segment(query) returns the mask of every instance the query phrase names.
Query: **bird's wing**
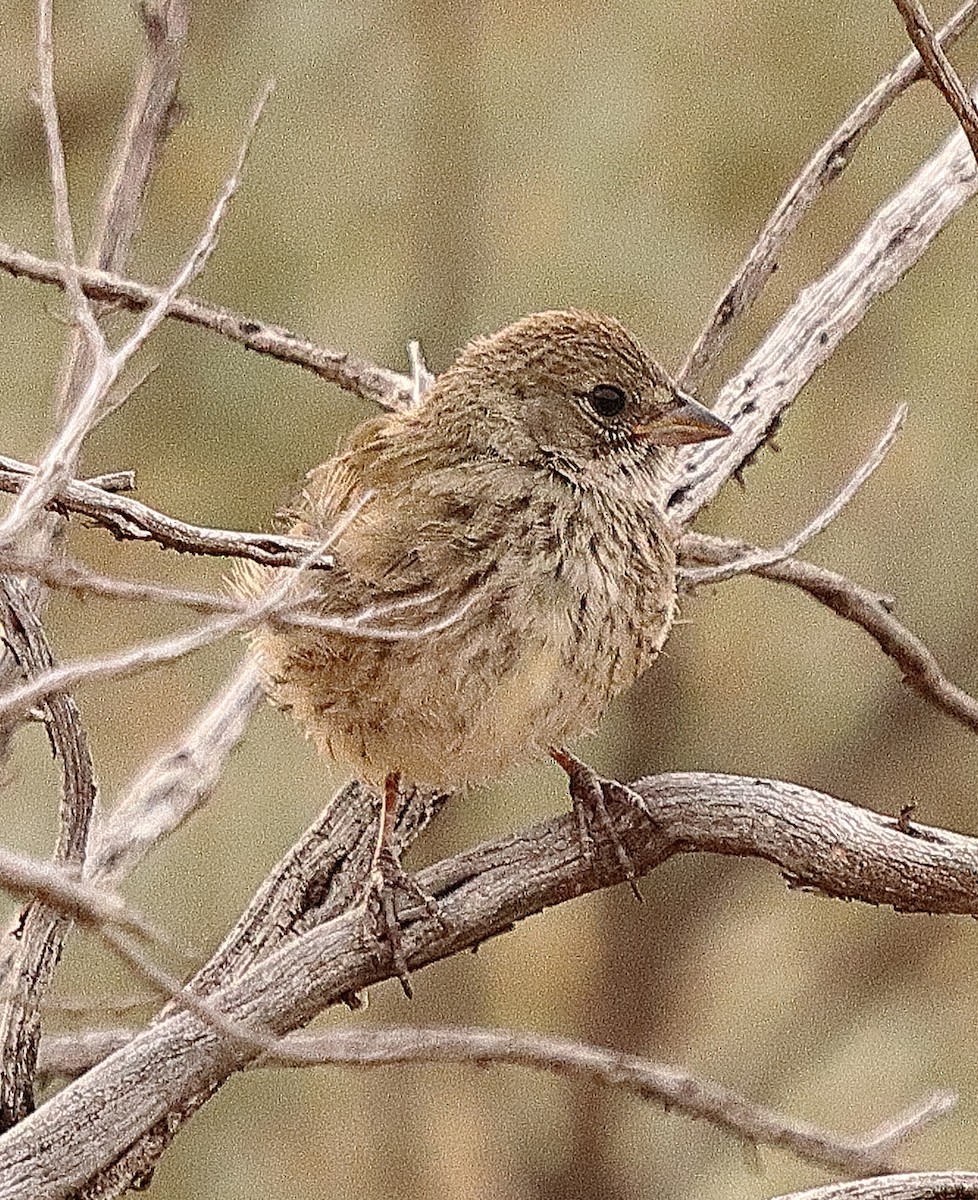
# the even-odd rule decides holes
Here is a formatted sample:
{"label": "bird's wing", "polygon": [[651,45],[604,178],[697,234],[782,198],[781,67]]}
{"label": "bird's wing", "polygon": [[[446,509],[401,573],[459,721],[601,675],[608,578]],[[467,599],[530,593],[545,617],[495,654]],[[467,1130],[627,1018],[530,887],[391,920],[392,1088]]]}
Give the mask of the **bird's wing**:
{"label": "bird's wing", "polygon": [[331,540],[336,567],[316,580],[317,606],[326,614],[349,617],[369,611],[374,621],[390,621],[393,627],[420,630],[447,620],[473,602],[513,545],[512,480],[507,484],[496,464],[432,455],[430,446],[422,453],[415,438],[385,439],[385,426],[378,422],[380,436],[362,436],[348,451],[311,472],[294,507],[293,533],[315,540]]}

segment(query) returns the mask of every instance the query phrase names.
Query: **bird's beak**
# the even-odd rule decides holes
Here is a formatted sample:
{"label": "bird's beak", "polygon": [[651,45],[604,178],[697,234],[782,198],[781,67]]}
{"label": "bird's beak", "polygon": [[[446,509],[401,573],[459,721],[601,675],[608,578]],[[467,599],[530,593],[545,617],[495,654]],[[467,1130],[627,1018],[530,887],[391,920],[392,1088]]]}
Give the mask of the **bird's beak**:
{"label": "bird's beak", "polygon": [[633,427],[632,432],[636,438],[657,445],[674,446],[725,437],[733,432],[727,423],[677,388],[674,392],[675,404],[659,418],[641,423]]}

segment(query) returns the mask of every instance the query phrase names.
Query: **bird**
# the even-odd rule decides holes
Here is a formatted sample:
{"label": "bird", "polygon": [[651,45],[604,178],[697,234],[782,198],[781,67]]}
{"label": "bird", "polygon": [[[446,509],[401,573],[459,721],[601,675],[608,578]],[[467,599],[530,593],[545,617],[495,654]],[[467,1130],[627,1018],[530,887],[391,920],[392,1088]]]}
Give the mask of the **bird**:
{"label": "bird", "polygon": [[[327,758],[346,765],[384,796],[378,854],[390,866],[390,826],[402,782],[446,792],[497,779],[518,764],[552,755],[568,772],[575,801],[593,791],[593,781],[565,744],[597,727],[611,700],[650,668],[677,617],[676,531],[663,509],[675,446],[729,435],[731,427],[683,391],[623,324],[602,312],[568,309],[533,313],[467,345],[412,406],[368,420],[354,429],[342,450],[311,471],[283,519],[290,534],[331,545],[332,569],[303,573],[303,607],[323,619],[323,628],[263,624],[249,636],[271,702],[292,713]],[[252,597],[268,585],[270,569],[248,564],[238,573],[237,590]]]}

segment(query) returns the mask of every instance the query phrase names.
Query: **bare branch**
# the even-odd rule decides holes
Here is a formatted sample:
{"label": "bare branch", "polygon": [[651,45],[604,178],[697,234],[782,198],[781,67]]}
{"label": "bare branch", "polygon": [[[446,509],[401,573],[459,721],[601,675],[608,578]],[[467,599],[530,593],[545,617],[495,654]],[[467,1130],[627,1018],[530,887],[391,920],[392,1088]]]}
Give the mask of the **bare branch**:
{"label": "bare branch", "polygon": [[918,0],[893,0],[903,19],[910,38],[916,48],[928,76],[944,97],[958,120],[978,161],[978,114],[971,96],[944,51],[922,5]]}
{"label": "bare branch", "polygon": [[274,89],[274,82],[268,81],[254,103],[234,165],[224,183],[196,245],[171,282],[154,300],[144,313],[136,329],[113,355],[121,364],[127,362],[144,343],[165,317],[171,304],[201,273],[217,245],[219,231],[229,205],[239,189],[245,164],[253,138],[264,109]]}
{"label": "bare branch", "polygon": [[[83,680],[106,679],[174,662],[233,633],[254,626],[296,594],[305,568],[321,556],[332,540],[327,538],[322,544],[314,548],[293,572],[284,573],[260,597],[241,612],[215,617],[185,632],[151,643],[142,644],[116,654],[83,660],[48,669],[19,687],[8,689],[0,698],[0,714],[22,711],[57,689],[64,689]],[[336,627],[345,628],[345,623],[340,620]]]}
{"label": "bare branch", "polygon": [[850,248],[823,277],[805,289],[736,375],[722,387],[714,408],[735,430],[731,437],[680,449],[677,455],[676,485],[666,504],[678,524],[686,525],[765,440],[773,426],[817,368],[834,353],[841,340],[859,324],[872,302],[895,285],[925,252],[931,241],[978,189],[978,169],[962,132],[957,131],[902,189],[875,213]]}
{"label": "bare branch", "polygon": [[293,1035],[282,1040],[276,1059],[259,1061],[256,1065],[318,1066],[327,1064],[365,1066],[450,1062],[468,1062],[517,1065],[562,1076],[581,1077],[638,1095],[712,1124],[752,1143],[777,1147],[822,1166],[854,1173],[883,1173],[892,1169],[892,1152],[899,1143],[954,1107],[957,1098],[949,1092],[932,1093],[909,1110],[862,1138],[845,1137],[790,1118],[756,1104],[720,1084],[704,1081],[678,1068],[578,1042],[529,1033],[479,1028],[432,1028],[391,1027],[374,1030],[340,1030],[321,1035]]}
{"label": "bare branch", "polygon": [[[327,922],[323,892],[335,906],[334,883],[354,854],[333,827],[322,832],[326,842],[292,856],[297,875],[272,881],[219,953],[186,990],[134,950],[133,965],[191,1012],[171,1011],[159,1022],[0,1141],[0,1195],[56,1195],[55,1189],[92,1183],[93,1157],[123,1179],[130,1155],[152,1137],[169,1137],[236,1069],[252,1062],[258,1049],[284,1053],[274,1037],[304,1024],[323,1007],[390,973],[363,912],[353,911]],[[881,818],[814,792],[771,781],[692,775],[641,781],[636,787],[654,814],[653,833],[633,812],[615,814],[638,869],[651,870],[673,854],[694,851],[755,855],[775,862],[793,885],[919,911],[976,912],[978,843],[898,818]],[[453,860],[426,872],[450,917],[449,928],[434,927],[422,913],[405,917],[406,953],[413,969],[494,936],[524,915],[618,877],[619,857],[602,844],[594,861],[575,861],[576,828],[570,819],[550,824],[542,848],[535,830]],[[860,317],[898,261],[908,238],[919,255],[932,233],[885,223],[880,215],[878,230],[889,233],[868,273],[884,263],[862,293],[847,276],[844,296],[825,283],[802,298],[773,336],[793,345],[752,361],[755,374],[732,382],[722,401],[736,411],[738,448],[727,457],[698,457],[699,449],[680,460],[685,474],[669,501],[678,521],[687,521],[759,444],[808,376]],[[90,869],[96,878],[117,878],[202,802],[258,697],[247,671],[238,677],[186,743],[202,755],[198,782],[177,762],[174,771],[145,774]],[[191,649],[261,618],[281,619],[269,596],[259,606],[228,614],[184,635],[116,657],[126,671],[175,656],[178,643]],[[406,402],[394,374],[315,347],[307,362],[329,362],[319,373],[394,405]],[[744,568],[762,574],[805,567],[790,556],[834,517],[858,486],[851,481],[824,513],[779,551],[756,551]],[[72,462],[51,469],[49,453],[36,480],[9,490],[39,491],[33,507],[57,507],[57,498],[71,486]],[[238,324],[232,337],[246,346],[290,350],[289,334],[206,309]],[[141,306],[150,310],[140,328],[147,329],[185,304],[173,293],[144,291]],[[845,1160],[846,1169],[878,1169],[893,1126],[858,1144],[864,1158]],[[71,255],[55,271],[56,281],[74,291],[73,303],[91,294]],[[945,176],[943,190],[955,195],[934,219],[942,225],[967,197]],[[269,923],[270,905],[287,894],[292,906],[274,930]],[[317,1049],[310,1039],[297,1039],[286,1052],[297,1059]],[[802,363],[794,379],[786,380],[783,354]],[[412,381],[415,398],[424,382],[417,354]],[[604,1066],[622,1087],[622,1058]],[[60,476],[45,497],[41,493],[44,472]],[[113,669],[105,658],[87,666],[93,674]],[[846,162],[862,129],[838,152]],[[368,825],[373,811],[364,799],[358,819]],[[307,850],[320,871],[303,875]],[[48,685],[64,685],[65,677],[49,671]],[[850,312],[838,298],[859,293]],[[216,726],[229,713],[235,723],[226,731]],[[276,600],[284,604],[289,585],[283,581]],[[23,494],[9,516],[27,508]],[[7,704],[31,703],[22,692]],[[713,559],[725,573],[730,560]],[[867,274],[865,259],[852,269]],[[127,939],[114,940],[128,954]]]}
{"label": "bare branch", "polygon": [[[800,1158],[836,1170],[866,1174],[891,1171],[890,1153],[900,1144],[953,1108],[956,1099],[950,1092],[935,1092],[884,1125],[859,1139],[831,1133],[766,1108],[717,1083],[702,1080],[676,1067],[571,1040],[508,1030],[467,1027],[388,1027],[380,1029],[337,1030],[318,1035],[293,1035],[282,1040],[276,1053],[249,1063],[249,1069],[330,1066],[376,1067],[465,1062],[486,1065],[512,1065],[565,1077],[583,1078],[593,1083],[620,1090],[712,1124],[741,1139],[786,1150]],[[116,1030],[46,1038],[42,1044],[38,1070],[66,1078],[76,1078],[131,1041],[136,1031]]]}
{"label": "bare branch", "polygon": [[95,476],[91,476],[82,481],[90,486],[103,491],[114,492],[124,492],[133,490],[136,485],[136,475],[134,470],[121,470],[113,472],[108,472]]}
{"label": "bare branch", "polygon": [[165,141],[177,123],[178,113],[177,93],[189,28],[190,12],[187,0],[144,0],[137,8],[145,36],[145,51],[131,89],[129,105],[121,127],[98,208],[96,221],[87,257],[87,265],[106,269],[124,269],[132,243],[140,225],[145,198]]}
{"label": "bare branch", "polygon": [[[38,561],[0,549],[0,570],[36,579],[49,587],[63,589],[83,597],[95,596],[116,601],[177,605],[198,613],[249,614],[252,610],[251,602],[233,595],[171,587],[164,585],[104,576],[75,561],[64,559]],[[274,627],[294,627],[355,634],[366,639],[383,640],[412,640],[444,628],[461,618],[475,601],[475,597],[467,598],[445,617],[423,625],[402,629],[375,624],[380,619],[446,594],[445,589],[400,601],[366,607],[347,617],[320,616],[316,611],[316,598],[297,597],[293,600],[284,600],[279,608],[264,617],[265,622]]]}
{"label": "bare branch", "polygon": [[[207,1001],[185,988],[182,982],[152,962],[140,949],[132,934],[140,940],[161,941],[161,936],[145,918],[125,905],[120,897],[92,884],[78,880],[59,867],[31,860],[0,848],[0,888],[42,902],[62,915],[91,929],[142,978],[177,1005],[193,1013],[214,1030],[252,1053],[279,1053],[280,1040],[265,1035],[259,1030],[227,1017]],[[13,1120],[5,1121],[4,1128],[11,1127],[33,1109],[32,1105]]]}
{"label": "bare branch", "polygon": [[[179,588],[156,583],[111,577],[93,571],[78,561],[65,558],[39,560],[0,549],[0,570],[13,574],[34,578],[47,587],[69,592],[82,598],[95,597],[102,599],[135,603],[151,603],[180,606],[196,613],[226,613],[247,611],[249,603],[230,594]],[[283,612],[275,618],[281,624],[305,624],[305,619],[298,615]],[[319,622],[313,617],[314,628]]]}
{"label": "bare branch", "polygon": [[[793,886],[906,911],[978,914],[978,840],[873,813],[824,794],[781,781],[688,772],[647,778],[633,785],[651,814],[652,826],[636,805],[614,806],[612,818],[638,872],[651,871],[676,853],[703,852],[754,856],[774,863]],[[29,1193],[41,1200],[87,1183],[97,1162],[115,1162],[165,1115],[173,1129],[181,1124],[179,1114],[195,1095],[209,1096],[229,1075],[253,1059],[254,1053],[215,1037],[211,1026],[182,1011],[139,1033],[128,1046],[67,1087],[0,1140],[0,1199]],[[595,888],[624,880],[625,871],[609,838],[596,842],[592,861],[582,858],[572,813],[514,835],[509,835],[420,872],[419,884],[438,899],[448,923],[443,927],[422,908],[403,915],[403,950],[413,971],[511,929],[514,921]],[[291,936],[279,925],[277,945],[255,959],[242,976],[209,992],[210,1004],[228,1017],[281,1035],[304,1024],[327,1005],[392,975],[393,965],[382,960],[360,907]],[[326,851],[334,856],[343,850],[332,841]]]}
{"label": "bare branch", "polygon": [[[81,1033],[48,1035],[43,1038],[38,1055],[37,1069],[39,1077],[77,1078],[130,1041],[135,1031],[123,1028],[119,1029],[89,1030]],[[158,999],[154,989],[153,1002]]]}
{"label": "bare branch", "polygon": [[126,906],[120,897],[104,888],[81,880],[62,866],[35,860],[0,847],[0,888],[25,899],[38,900],[70,919],[97,930],[116,926],[148,940],[158,940],[159,936],[146,919]]}
{"label": "bare branch", "polygon": [[[16,1122],[33,1107],[34,1068],[40,1029],[40,1012],[71,924],[71,916],[55,905],[31,901],[20,917],[16,931],[4,946],[4,1000],[0,1017],[0,1077],[0,1127]],[[54,223],[74,328],[68,360],[63,374],[57,413],[79,414],[89,380],[97,376],[109,352],[93,307],[78,282],[77,252],[70,210],[65,159],[55,95],[51,0],[39,0],[37,25],[38,101],[44,124],[54,203]],[[95,782],[87,740],[71,696],[57,691],[46,699],[44,715],[54,751],[62,765],[63,783],[55,862],[78,867],[83,860],[95,800]],[[89,250],[89,260],[102,265],[124,265],[125,246],[138,227],[143,198],[168,116],[162,115],[121,140],[116,157],[116,176],[103,204]],[[158,100],[161,112],[168,114],[179,69],[179,54],[169,53],[186,32],[185,9],[180,0],[148,0],[143,11],[145,28],[160,34],[148,71],[143,71],[138,107],[148,112]],[[3,581],[7,643],[29,679],[52,668],[52,659],[39,620],[41,595],[12,578]],[[9,546],[17,534],[27,533],[20,550],[42,556],[50,545],[56,522],[51,518],[37,520],[25,507],[15,519],[16,505],[4,524]],[[72,472],[71,446],[64,442],[65,464],[50,469]],[[12,675],[12,661],[2,674]],[[134,165],[142,151],[143,165]]]}
{"label": "bare branch", "polygon": [[[109,493],[89,482],[66,480],[48,501],[49,507],[83,515],[108,529],[119,539],[155,542],[165,548],[199,555],[248,558],[266,566],[296,567],[308,557],[312,544],[302,539],[270,534],[259,534],[213,529],[190,525],[160,513],[133,499]],[[18,492],[37,468],[5,457],[0,457],[0,491]],[[308,564],[311,569],[326,569],[332,564],[328,555]]]}
{"label": "bare branch", "polygon": [[682,578],[691,589],[706,584],[717,583],[765,565],[772,565],[793,556],[838,517],[859,490],[871,477],[883,462],[906,418],[907,406],[901,404],[884,433],[865,460],[823,510],[800,531],[779,547],[768,550],[759,549],[739,559],[710,567],[685,569]]}
{"label": "bare branch", "polygon": [[[269,324],[255,317],[210,305],[198,299],[182,296],[171,302],[166,317],[207,330],[246,348],[307,370],[357,396],[394,408],[408,407],[412,401],[413,381],[411,377],[380,366],[345,350],[321,346],[281,327]],[[83,268],[78,272],[82,290],[92,299],[118,302],[138,312],[159,300],[160,290],[110,272]],[[22,277],[63,288],[66,284],[66,272],[61,265],[0,242],[0,269],[15,277]]]}
{"label": "bare branch", "polygon": [[974,1200],[978,1195],[978,1173],[949,1171],[897,1175],[833,1184],[805,1191],[782,1195],[774,1200]]}
{"label": "bare branch", "polygon": [[[41,1010],[71,924],[60,907],[34,903],[34,897],[18,918],[15,933],[6,935],[0,956],[0,978],[5,996],[0,1006],[0,1129],[9,1127],[33,1109],[34,1066],[41,1029]],[[73,698],[64,691],[54,691],[45,698],[43,718],[62,773],[58,834],[53,857],[56,867],[77,867],[83,862],[96,798],[96,782],[88,740]],[[53,670],[53,655],[30,597],[19,579],[0,575],[0,609],[5,642],[27,682]]]}
{"label": "bare branch", "polygon": [[[146,310],[135,331],[113,352],[109,353],[89,308],[89,316],[99,341],[92,340],[93,351],[90,375],[69,414],[51,443],[35,473],[29,476],[11,509],[0,523],[0,542],[11,541],[30,524],[35,514],[45,508],[74,472],[82,443],[97,421],[109,411],[110,393],[124,368],[165,316],[170,304],[201,270],[216,246],[218,230],[226,210],[238,187],[250,140],[270,91],[269,84],[254,106],[236,163],[213,207],[203,233],[193,251],[169,285]],[[50,0],[40,0],[42,13]],[[72,259],[68,274],[74,279]]]}
{"label": "bare branch", "polygon": [[[132,244],[141,226],[145,199],[164,141],[176,124],[176,95],[189,22],[188,4],[183,0],[147,0],[137,7],[145,36],[145,51],[135,78],[98,205],[85,258],[86,265],[106,269],[125,270]],[[93,353],[76,331],[71,341],[64,366],[55,411],[60,420],[75,409],[92,372]],[[95,350],[107,351],[104,343]],[[96,320],[102,314],[95,308]]]}
{"label": "bare branch", "polygon": [[[743,261],[679,372],[678,379],[687,389],[696,391],[715,362],[730,336],[737,318],[749,310],[762,292],[789,237],[821,194],[849,165],[860,143],[887,109],[909,86],[923,77],[924,70],[918,54],[911,53],[860,102],[812,157],[784,195],[764,226],[747,258]],[[968,0],[948,21],[937,36],[941,45],[950,46],[968,29],[978,15],[978,1]]]}
{"label": "bare branch", "polygon": [[105,349],[104,339],[78,278],[78,258],[69,201],[66,163],[54,88],[54,56],[51,0],[38,0],[37,21],[37,40],[38,88],[36,99],[43,119],[52,189],[56,240],[65,275],[65,289],[68,296],[73,320],[93,354],[97,355]]}
{"label": "bare branch", "polygon": [[[927,701],[974,732],[978,732],[978,702],[946,677],[932,652],[890,612],[892,602],[837,573],[802,560],[789,559],[755,565],[748,570],[762,577],[788,583],[804,591],[842,617],[862,627],[900,668],[904,681]],[[757,548],[746,544],[688,532],[682,539],[682,553],[696,560],[719,563],[742,560],[757,554]]]}
{"label": "bare branch", "polygon": [[411,367],[412,392],[411,401],[411,407],[418,407],[425,392],[434,382],[435,376],[430,372],[424,359],[419,341],[413,340],[408,343],[408,354]]}
{"label": "bare branch", "polygon": [[263,694],[254,662],[247,658],[221,691],[201,713],[178,743],[147,767],[126,790],[121,800],[96,831],[85,871],[94,879],[114,881],[122,879],[161,841],[179,827],[205,803],[222,772],[231,751],[238,744]]}

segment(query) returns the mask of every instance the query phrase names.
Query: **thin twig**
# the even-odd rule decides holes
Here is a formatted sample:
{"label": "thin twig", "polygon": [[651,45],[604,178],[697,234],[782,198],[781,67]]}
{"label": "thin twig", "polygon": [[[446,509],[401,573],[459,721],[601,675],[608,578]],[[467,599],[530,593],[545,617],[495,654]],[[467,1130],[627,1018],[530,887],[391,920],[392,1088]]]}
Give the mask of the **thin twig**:
{"label": "thin twig", "polygon": [[174,662],[229,635],[259,623],[279,606],[299,585],[304,568],[318,557],[329,544],[327,540],[311,552],[295,571],[285,574],[267,591],[242,612],[218,616],[177,635],[151,643],[145,643],[113,655],[81,660],[48,670],[34,679],[4,693],[0,698],[0,714],[23,711],[54,690],[66,688],[84,680],[107,679]]}
{"label": "thin twig", "polygon": [[143,1012],[148,1008],[155,1008],[160,1000],[157,989],[148,989],[142,992],[128,994],[103,994],[90,996],[76,995],[60,995],[56,998],[49,998],[44,1005],[45,1012],[71,1016],[85,1016],[102,1021],[106,1015],[121,1015],[136,1012]]}
{"label": "thin twig", "polygon": [[235,164],[214,205],[202,235],[168,287],[161,292],[147,309],[135,330],[114,352],[109,353],[98,330],[99,343],[93,342],[93,359],[89,378],[70,414],[62,425],[42,459],[35,473],[30,477],[0,525],[0,543],[12,540],[29,525],[36,513],[47,506],[74,471],[83,440],[105,412],[110,393],[121,372],[163,319],[170,304],[201,270],[216,246],[219,227],[227,208],[239,185],[244,163],[253,134],[271,90],[269,83],[256,101]]}
{"label": "thin twig", "polygon": [[28,900],[38,900],[68,918],[93,929],[115,926],[146,940],[159,941],[161,936],[143,916],[126,905],[120,897],[104,888],[82,880],[62,866],[32,859],[0,847],[0,888]]}
{"label": "thin twig", "polygon": [[252,1053],[280,1054],[280,1039],[229,1018],[147,957],[139,947],[138,941],[162,942],[162,936],[142,915],[128,907],[118,896],[90,883],[75,879],[61,868],[14,854],[0,847],[0,888],[32,900],[39,900],[62,915],[90,929],[142,978],[179,1008],[186,1008],[218,1032]]}
{"label": "thin twig", "polygon": [[723,564],[699,568],[687,568],[681,575],[687,586],[692,587],[721,582],[737,575],[753,571],[762,566],[773,565],[795,555],[811,540],[820,533],[840,515],[863,485],[867,482],[883,462],[906,418],[907,408],[905,404],[899,407],[886,430],[867,457],[825,508],[802,529],[776,549],[758,549],[742,558]]}
{"label": "thin twig", "polygon": [[[39,673],[37,677],[0,695],[0,715],[24,712],[52,691],[66,688],[85,680],[108,679],[171,663],[230,635],[274,619],[281,609],[305,601],[304,570],[319,559],[357,512],[373,498],[368,490],[357,497],[320,544],[315,545],[294,571],[282,572],[255,601],[232,613],[223,613],[189,630],[155,642],[141,644],[118,653],[80,660]],[[474,591],[442,616],[407,628],[373,623],[419,601],[415,598],[367,607],[348,615],[310,616],[299,623],[368,640],[395,641],[421,639],[457,623],[480,597]],[[443,593],[434,591],[429,598],[436,598]]]}
{"label": "thin twig", "polygon": [[133,490],[136,485],[136,475],[134,470],[119,470],[121,471],[108,472],[89,477],[81,481],[102,491],[115,492],[125,492]]}
{"label": "thin twig", "polygon": [[[145,49],[118,132],[112,158],[104,180],[85,256],[86,266],[124,272],[128,263],[130,250],[141,225],[145,201],[164,142],[176,124],[177,104],[176,97],[189,23],[189,0],[144,0],[137,8],[145,36]],[[77,329],[69,344],[54,411],[59,420],[75,409],[91,374],[93,359]],[[112,306],[100,305],[95,308],[96,318],[100,323],[105,310]]]}
{"label": "thin twig", "polygon": [[[296,567],[307,559],[313,544],[303,539],[279,535],[220,530],[190,525],[160,513],[132,498],[111,494],[82,480],[66,480],[48,501],[49,507],[83,515],[109,530],[120,540],[152,541],[165,548],[198,555],[247,558],[269,567]],[[0,457],[0,491],[19,492],[37,468],[6,457]],[[325,569],[332,565],[331,557],[326,555],[308,564],[311,569]]]}
{"label": "thin twig", "polygon": [[424,394],[431,386],[434,381],[435,377],[428,368],[423,355],[420,344],[417,340],[411,340],[408,344],[408,355],[411,368],[412,391],[411,402],[411,407],[418,407]]}
{"label": "thin twig", "polygon": [[[233,595],[177,588],[155,583],[120,579],[102,575],[75,561],[60,558],[41,561],[0,550],[0,570],[37,579],[48,587],[65,590],[83,598],[93,596],[117,601],[177,605],[197,613],[216,614],[249,614],[252,610],[251,601]],[[263,618],[270,626],[313,629],[325,632],[353,634],[368,639],[389,641],[410,640],[438,631],[461,618],[476,600],[475,594],[465,599],[449,616],[403,630],[375,623],[402,610],[448,594],[442,589],[407,600],[365,607],[346,617],[317,615],[315,598],[298,597],[286,602]]]}
{"label": "thin twig", "polygon": [[[862,627],[898,666],[904,681],[928,702],[972,731],[978,733],[978,701],[947,678],[932,652],[893,615],[889,606],[892,602],[837,573],[805,561],[790,558],[773,563],[759,563],[749,568],[750,572],[765,578],[787,583],[804,591],[846,620]],[[683,555],[696,561],[720,563],[742,560],[757,554],[757,548],[745,543],[715,538],[696,533],[687,533],[682,540]]]}
{"label": "thin twig", "polygon": [[945,53],[923,6],[918,0],[893,0],[903,19],[910,38],[916,48],[928,76],[944,97],[960,124],[978,163],[978,116],[973,99]]}
{"label": "thin twig", "polygon": [[516,1065],[561,1076],[586,1078],[636,1095],[707,1122],[748,1142],[781,1148],[802,1159],[842,1171],[865,1174],[883,1173],[894,1169],[892,1155],[898,1144],[953,1108],[957,1097],[946,1091],[934,1093],[860,1139],[841,1135],[770,1110],[715,1082],[706,1081],[680,1069],[619,1052],[564,1039],[507,1030],[476,1028],[386,1028],[373,1030],[340,1030],[321,1035],[293,1035],[282,1040],[271,1061],[256,1064],[300,1067],[324,1065],[376,1066],[452,1062]]}
{"label": "thin twig", "polygon": [[583,1043],[524,1032],[478,1028],[387,1028],[374,1030],[340,1030],[321,1035],[293,1035],[283,1040],[270,1065],[307,1066],[334,1064],[365,1066],[449,1062],[516,1065],[561,1076],[582,1077],[632,1093],[707,1122],[749,1142],[782,1148],[803,1159],[846,1172],[873,1174],[893,1170],[892,1154],[899,1143],[949,1111],[956,1102],[955,1094],[944,1091],[932,1094],[862,1138],[846,1137],[767,1109],[717,1083],[705,1081],[681,1069]]}
{"label": "thin twig", "polygon": [[[287,578],[259,600],[232,613],[215,617],[185,632],[154,642],[147,642],[114,654],[73,661],[39,674],[35,679],[0,694],[0,716],[26,711],[53,691],[73,687],[79,683],[117,678],[175,662],[238,632],[252,628],[263,622],[278,624],[278,613],[283,603],[295,603],[286,593],[296,585],[296,579]],[[411,641],[423,639],[456,624],[480,598],[474,591],[442,616],[418,625],[403,627],[370,624],[384,613],[382,607],[367,608],[348,617],[335,616],[296,618],[289,623],[376,641]],[[322,552],[318,547],[310,556],[310,561]],[[296,571],[297,576],[307,565],[301,562]]]}
{"label": "thin twig", "polygon": [[180,980],[159,966],[142,951],[134,939],[116,927],[108,925],[96,927],[97,934],[137,975],[169,1000],[177,1010],[185,1010],[197,1017],[215,1033],[221,1035],[240,1050],[249,1055],[265,1054],[278,1056],[282,1039],[242,1020],[229,1017],[216,1006],[190,989]]}
{"label": "thin twig", "polygon": [[43,120],[53,198],[54,224],[57,244],[65,276],[65,289],[69,299],[72,319],[94,356],[105,351],[104,338],[95,318],[90,304],[81,287],[78,276],[78,257],[70,209],[64,148],[54,88],[54,55],[51,0],[38,0],[37,21],[37,40],[38,89],[35,97]]}
{"label": "thin twig", "polygon": [[[741,264],[679,372],[677,380],[690,390],[698,390],[731,335],[736,320],[756,303],[789,237],[822,193],[849,165],[860,143],[890,105],[912,84],[923,77],[924,71],[919,55],[911,53],[862,100],[811,158],[783,196],[764,226],[748,256]],[[966,31],[978,16],[978,0],[968,0],[948,21],[937,36],[941,45],[950,46]]]}
{"label": "thin twig", "polygon": [[171,304],[201,273],[216,248],[220,229],[229,206],[240,186],[244,168],[257,127],[274,89],[274,81],[268,80],[262,89],[252,107],[233,167],[226,179],[208,217],[205,227],[196,244],[169,284],[146,310],[136,328],[113,355],[123,363],[128,362],[163,320]]}
{"label": "thin twig", "polygon": [[[179,606],[197,613],[216,613],[245,612],[249,602],[229,594],[178,588],[156,583],[117,578],[97,573],[78,561],[65,558],[39,560],[0,549],[0,571],[36,579],[47,587],[62,590],[84,599],[89,597],[142,604],[149,603]],[[284,624],[303,624],[303,619],[283,612],[276,619]]]}
{"label": "thin twig", "polygon": [[[374,401],[390,408],[407,408],[412,403],[413,383],[411,376],[388,369],[345,350],[320,345],[282,327],[270,324],[256,317],[214,306],[192,297],[180,296],[172,302],[167,312],[169,318],[207,330],[234,343],[282,362],[297,366],[364,399]],[[161,294],[158,289],[111,272],[82,268],[79,272],[80,286],[91,299],[116,302],[138,311],[155,303]],[[0,269],[17,278],[21,277],[62,288],[66,287],[66,273],[60,264],[0,242]]]}

